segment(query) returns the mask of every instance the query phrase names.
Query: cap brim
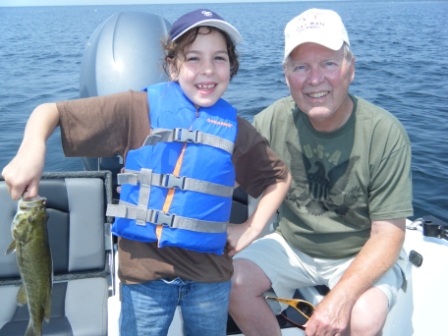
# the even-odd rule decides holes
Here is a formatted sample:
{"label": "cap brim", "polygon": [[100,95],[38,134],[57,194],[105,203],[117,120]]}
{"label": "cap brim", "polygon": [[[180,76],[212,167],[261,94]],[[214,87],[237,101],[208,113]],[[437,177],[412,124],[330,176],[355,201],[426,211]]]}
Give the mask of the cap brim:
{"label": "cap brim", "polygon": [[286,52],[285,53],[284,60],[286,60],[295,48],[302,44],[307,43],[313,43],[321,45],[329,49],[337,51],[338,50],[343,46],[344,42],[344,40],[336,38],[316,38],[316,36],[305,36],[292,43],[290,43],[289,49],[284,51]]}
{"label": "cap brim", "polygon": [[191,29],[196,27],[203,26],[209,26],[217,28],[227,33],[232,40],[235,44],[238,44],[242,42],[242,37],[241,35],[235,27],[228,23],[224,21],[220,20],[211,19],[209,20],[204,20],[196,23],[190,26],[186,29],[179,33],[176,37],[172,39],[174,41]]}

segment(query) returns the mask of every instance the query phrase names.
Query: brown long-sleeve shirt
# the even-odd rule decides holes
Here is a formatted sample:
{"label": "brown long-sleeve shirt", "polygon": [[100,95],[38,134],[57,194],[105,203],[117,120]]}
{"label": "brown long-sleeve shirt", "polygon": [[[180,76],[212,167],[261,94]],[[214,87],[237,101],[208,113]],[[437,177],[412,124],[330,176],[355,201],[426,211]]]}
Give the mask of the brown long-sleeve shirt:
{"label": "brown long-sleeve shirt", "polygon": [[[57,106],[60,114],[60,124],[63,147],[66,156],[108,157],[119,154],[125,159],[128,151],[140,147],[150,131],[149,107],[146,92],[129,91],[107,96],[57,102]],[[220,255],[200,253],[173,247],[158,248],[156,243],[145,243],[119,238],[119,276],[123,283],[140,283],[161,278],[180,277],[184,279],[202,282],[217,282],[229,280],[233,271],[231,258],[226,254]],[[245,119],[238,117],[238,133],[232,158],[236,173],[236,182],[251,196],[258,197],[268,186],[285,179],[287,175],[287,168],[270,149],[264,140]]]}

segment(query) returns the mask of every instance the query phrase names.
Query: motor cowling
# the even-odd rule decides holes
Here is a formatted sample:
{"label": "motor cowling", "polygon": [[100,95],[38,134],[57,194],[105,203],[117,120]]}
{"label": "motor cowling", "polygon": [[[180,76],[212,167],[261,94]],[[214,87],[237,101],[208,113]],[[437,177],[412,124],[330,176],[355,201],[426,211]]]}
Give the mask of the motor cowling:
{"label": "motor cowling", "polygon": [[[139,91],[149,85],[169,80],[162,67],[164,56],[161,41],[167,35],[171,25],[166,19],[154,14],[142,12],[121,12],[111,16],[98,26],[88,40],[82,60],[80,78],[80,97],[83,98],[106,95],[131,90]],[[110,170],[113,176],[114,194],[116,198],[116,176],[123,166],[123,159],[117,156],[108,158],[83,158],[84,169],[89,171],[94,170]]]}

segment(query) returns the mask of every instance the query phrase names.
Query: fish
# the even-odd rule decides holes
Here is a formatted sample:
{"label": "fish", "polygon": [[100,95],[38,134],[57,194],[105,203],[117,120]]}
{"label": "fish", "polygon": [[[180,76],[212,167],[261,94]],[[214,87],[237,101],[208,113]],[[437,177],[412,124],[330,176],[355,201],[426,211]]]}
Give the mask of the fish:
{"label": "fish", "polygon": [[16,259],[22,281],[22,284],[17,295],[17,305],[22,306],[28,303],[28,308],[30,319],[26,331],[25,336],[41,336],[42,332],[43,320],[49,323],[51,311],[51,297],[53,278],[53,267],[47,229],[48,214],[46,210],[46,198],[39,196],[26,200],[21,198],[18,203],[17,212],[13,220],[11,229],[13,240],[6,252],[6,254],[16,251]]}

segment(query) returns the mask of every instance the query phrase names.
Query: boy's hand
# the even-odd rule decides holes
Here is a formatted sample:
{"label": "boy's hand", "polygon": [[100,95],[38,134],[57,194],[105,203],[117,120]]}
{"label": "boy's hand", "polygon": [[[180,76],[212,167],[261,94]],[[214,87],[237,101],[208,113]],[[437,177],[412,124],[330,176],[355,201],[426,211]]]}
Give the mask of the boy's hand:
{"label": "boy's hand", "polygon": [[29,150],[19,150],[18,154],[13,159],[2,171],[2,175],[7,185],[10,195],[13,200],[18,200],[21,196],[25,199],[36,197],[38,194],[38,187],[40,179],[41,178],[44,165],[45,149],[39,149],[35,147]]}
{"label": "boy's hand", "polygon": [[22,143],[16,155],[10,163],[3,169],[2,174],[8,187],[8,190],[13,200],[18,200],[21,196],[25,199],[34,197],[38,195],[38,185],[44,168],[46,148],[46,142],[59,124],[59,113],[56,103],[46,103],[40,105],[34,109],[29,118],[26,126]]}
{"label": "boy's hand", "polygon": [[258,229],[253,228],[248,222],[241,224],[229,224],[227,230],[227,248],[228,254],[231,258],[237,253],[241,251],[245,248],[257,238],[260,233]]}

